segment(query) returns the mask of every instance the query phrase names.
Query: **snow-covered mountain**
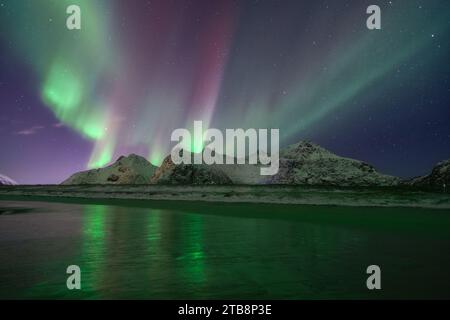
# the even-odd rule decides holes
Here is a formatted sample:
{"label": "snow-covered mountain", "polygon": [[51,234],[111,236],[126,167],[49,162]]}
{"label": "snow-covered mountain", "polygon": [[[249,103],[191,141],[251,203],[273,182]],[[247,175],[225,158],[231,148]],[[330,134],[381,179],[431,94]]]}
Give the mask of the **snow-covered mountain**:
{"label": "snow-covered mountain", "polygon": [[0,185],[17,185],[17,183],[15,181],[8,177],[4,175],[0,174]]}
{"label": "snow-covered mountain", "polygon": [[[190,165],[174,165],[168,157],[152,179],[152,183],[188,183],[193,180],[197,184],[228,184],[229,180],[234,184],[274,184],[307,185],[354,186],[390,186],[397,185],[401,179],[379,173],[369,164],[356,160],[338,156],[319,146],[309,142],[302,141],[280,151],[280,168],[278,174],[271,176],[260,176],[260,165],[238,164]],[[198,180],[197,176],[202,178]]]}
{"label": "snow-covered mountain", "polygon": [[170,155],[165,158],[165,159],[160,167],[156,171],[154,175],[151,179],[151,183],[156,184],[200,184],[204,185],[217,184],[233,184],[232,180],[222,171],[218,169],[214,166],[210,166],[205,164],[174,164],[171,159]]}
{"label": "snow-covered mountain", "polygon": [[356,160],[338,156],[319,146],[309,142],[302,141],[280,151],[280,165],[279,172],[273,176],[260,176],[260,165],[242,164],[215,164],[211,165],[201,164],[183,164],[175,165],[171,160],[170,155],[166,157],[160,168],[153,167],[145,158],[135,155],[131,155],[127,157],[120,157],[113,165],[103,168],[77,173],[62,183],[65,184],[213,184],[247,184],[252,185],[267,184],[350,186],[393,186],[399,184],[401,179],[379,173],[369,164]]}
{"label": "snow-covered mountain", "polygon": [[364,162],[348,158],[340,157],[317,145],[306,141],[300,141],[300,142],[289,146],[280,152],[280,167],[279,172],[270,179],[270,183],[275,184],[329,185],[332,186],[391,186],[396,185],[401,181],[398,178],[378,173],[374,167]]}
{"label": "snow-covered mountain", "polygon": [[134,154],[132,154],[126,157],[124,156],[119,157],[117,161],[113,164],[104,168],[94,169],[77,173],[73,175],[62,183],[64,185],[95,184],[149,184],[152,176],[157,168],[150,163],[144,158]]}
{"label": "snow-covered mountain", "polygon": [[429,175],[418,177],[406,182],[406,184],[413,186],[420,187],[428,188],[440,191],[450,192],[450,160],[446,160],[439,163],[434,167]]}

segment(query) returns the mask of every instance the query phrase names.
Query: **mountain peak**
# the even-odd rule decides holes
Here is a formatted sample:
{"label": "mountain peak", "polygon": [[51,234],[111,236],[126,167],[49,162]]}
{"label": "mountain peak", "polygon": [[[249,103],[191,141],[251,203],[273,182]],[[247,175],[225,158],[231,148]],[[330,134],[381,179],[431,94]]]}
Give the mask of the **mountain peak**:
{"label": "mountain peak", "polygon": [[302,140],[297,143],[290,145],[286,149],[281,150],[280,155],[281,158],[290,159],[306,159],[312,157],[317,157],[321,158],[326,157],[332,157],[336,155],[323,148],[318,145],[306,140]]}
{"label": "mountain peak", "polygon": [[151,179],[151,183],[160,184],[200,184],[204,185],[219,184],[232,184],[232,180],[222,171],[217,169],[216,167],[203,164],[180,164],[176,165],[172,160],[169,154],[164,160],[161,166],[156,169],[155,173]]}
{"label": "mountain peak", "polygon": [[142,166],[146,166],[150,165],[149,161],[145,158],[139,155],[132,153],[127,156],[121,155],[112,166],[122,166],[120,165],[131,166],[135,165]]}
{"label": "mountain peak", "polygon": [[68,179],[63,182],[63,184],[141,184],[146,184],[150,182],[150,179],[157,167],[154,166],[143,157],[135,154],[131,154],[127,156],[120,156],[115,163],[103,168],[95,169],[77,173],[73,175]]}
{"label": "mountain peak", "polygon": [[450,190],[449,185],[450,187],[450,159],[440,162],[432,169],[431,173],[425,176],[415,178],[407,182],[407,184],[415,186],[423,187],[433,189],[438,191],[441,190],[445,192],[449,192]]}

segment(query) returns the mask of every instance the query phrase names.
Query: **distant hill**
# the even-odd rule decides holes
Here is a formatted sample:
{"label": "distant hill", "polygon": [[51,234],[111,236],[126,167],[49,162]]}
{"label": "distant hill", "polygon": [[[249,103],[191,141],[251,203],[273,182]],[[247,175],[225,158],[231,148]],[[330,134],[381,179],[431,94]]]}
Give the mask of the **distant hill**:
{"label": "distant hill", "polygon": [[95,184],[149,184],[152,176],[157,168],[150,163],[144,158],[134,154],[132,154],[126,157],[124,156],[119,157],[117,161],[113,164],[104,168],[95,169],[76,173],[62,183],[64,185]]}
{"label": "distant hill", "polygon": [[17,185],[17,182],[16,182],[10,178],[1,174],[0,175],[0,185]]}
{"label": "distant hill", "polygon": [[438,191],[450,192],[450,158],[449,160],[443,161],[439,163],[434,167],[429,175],[424,176],[415,178],[405,182],[407,185],[429,189],[432,189]]}

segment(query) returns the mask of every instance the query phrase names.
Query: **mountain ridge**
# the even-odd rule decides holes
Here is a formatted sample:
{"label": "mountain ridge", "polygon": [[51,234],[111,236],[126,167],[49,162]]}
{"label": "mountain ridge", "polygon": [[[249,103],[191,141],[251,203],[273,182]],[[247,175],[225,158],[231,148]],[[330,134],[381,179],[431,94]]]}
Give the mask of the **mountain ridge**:
{"label": "mountain ridge", "polygon": [[339,156],[318,145],[308,141],[301,141],[280,150],[280,165],[279,172],[273,176],[260,176],[261,164],[214,164],[210,165],[202,164],[174,164],[171,160],[171,156],[167,156],[159,168],[152,165],[144,158],[134,154],[119,157],[116,162],[104,168],[94,169],[76,173],[62,183],[63,185],[86,184],[219,184],[243,184],[254,185],[263,184],[337,186],[395,186],[400,184],[400,178],[378,173],[374,167],[362,161]]}
{"label": "mountain ridge", "polygon": [[395,177],[378,173],[372,165],[362,161],[339,156],[318,145],[308,141],[300,141],[281,150],[280,155],[280,167],[279,172],[270,179],[270,183],[274,184],[311,185],[346,186],[395,186],[399,184],[402,179]]}

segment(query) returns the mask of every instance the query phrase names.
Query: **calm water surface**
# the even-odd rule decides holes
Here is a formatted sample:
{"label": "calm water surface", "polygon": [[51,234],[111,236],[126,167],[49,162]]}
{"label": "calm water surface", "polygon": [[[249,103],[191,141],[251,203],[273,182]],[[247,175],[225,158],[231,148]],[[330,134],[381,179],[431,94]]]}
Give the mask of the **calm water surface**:
{"label": "calm water surface", "polygon": [[[148,207],[149,205],[132,206],[121,204],[87,204],[14,201],[0,201],[0,298],[61,298],[65,299],[142,298],[168,299],[203,298],[284,298],[289,299],[320,298],[450,298],[450,212],[413,209],[393,209],[292,206],[278,206],[238,204],[183,204]],[[382,290],[375,292],[366,289],[366,267],[372,264],[380,265],[382,272]],[[82,272],[82,291],[69,291],[66,287],[66,269],[68,265],[79,265]]]}

